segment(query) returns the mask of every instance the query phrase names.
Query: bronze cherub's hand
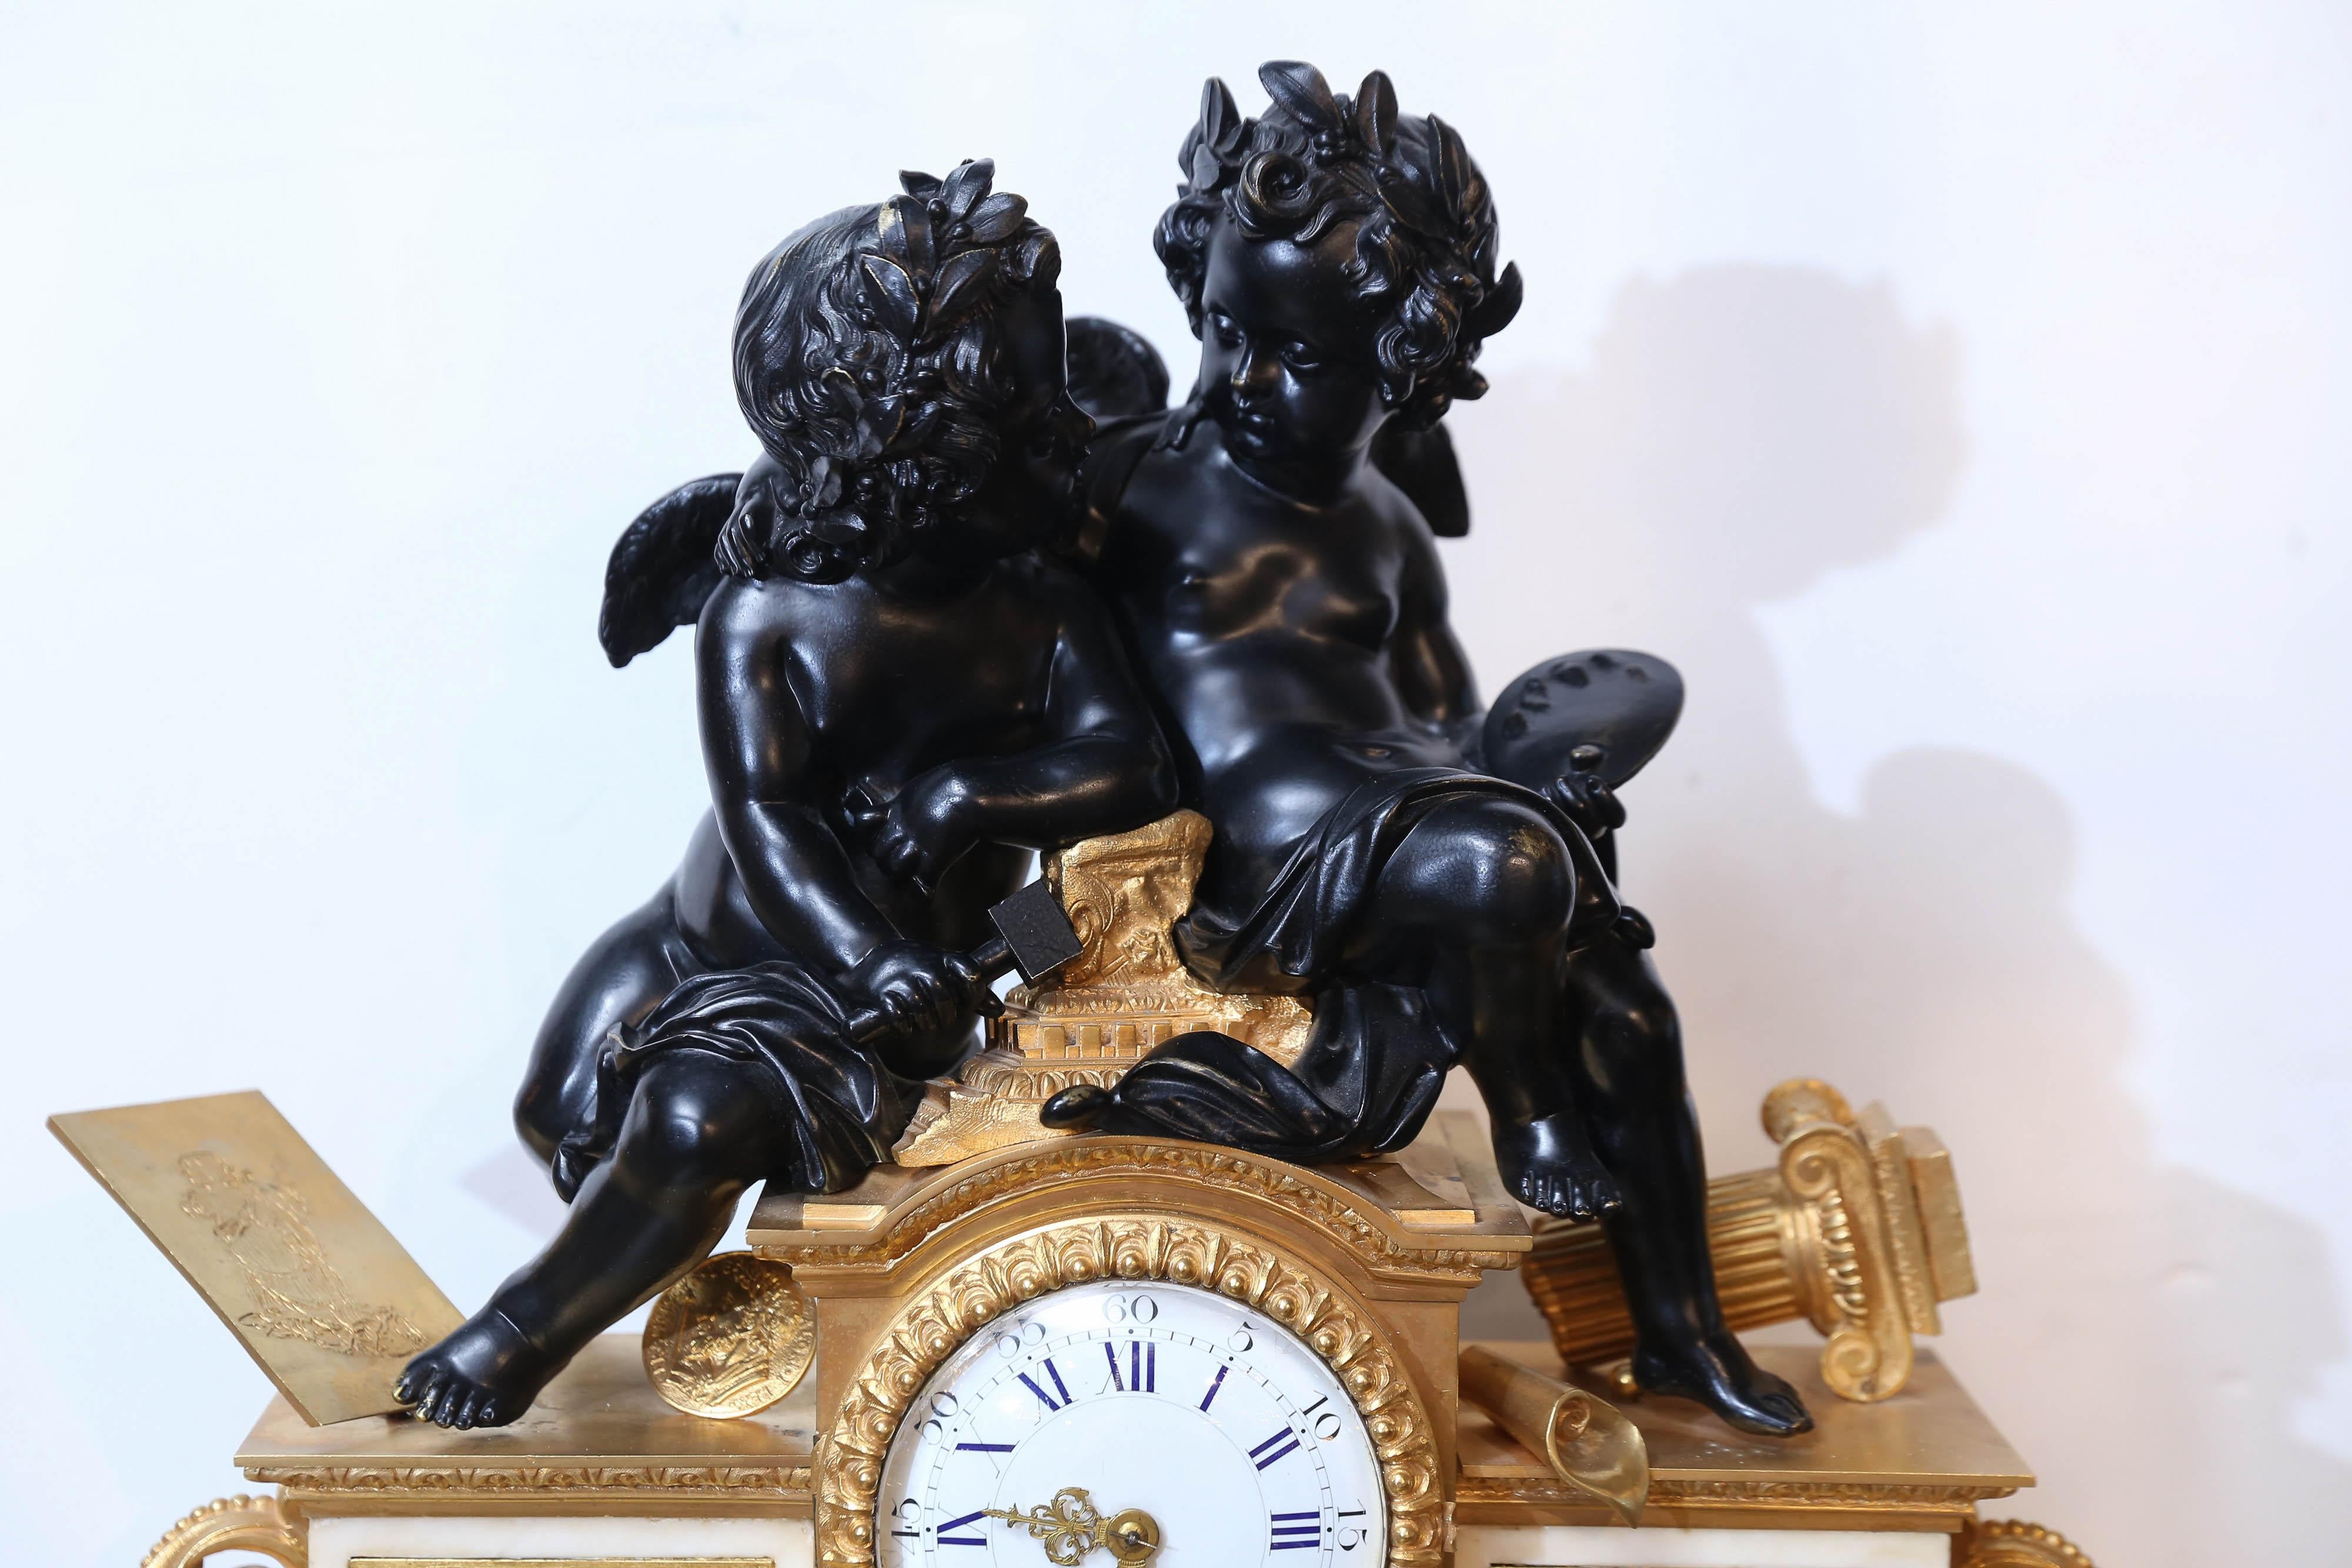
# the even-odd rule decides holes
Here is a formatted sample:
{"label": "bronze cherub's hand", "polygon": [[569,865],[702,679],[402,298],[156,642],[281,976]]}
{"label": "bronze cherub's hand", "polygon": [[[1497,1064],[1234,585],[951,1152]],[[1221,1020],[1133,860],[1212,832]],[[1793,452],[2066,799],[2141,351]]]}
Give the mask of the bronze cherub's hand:
{"label": "bronze cherub's hand", "polygon": [[975,842],[969,792],[961,775],[951,766],[934,768],[910,781],[886,803],[870,785],[854,786],[844,805],[854,827],[866,837],[869,852],[880,869],[928,895],[942,873]]}
{"label": "bronze cherub's hand", "polygon": [[1625,824],[1625,809],[1598,772],[1590,769],[1601,760],[1598,747],[1579,747],[1570,755],[1570,770],[1548,783],[1542,793],[1595,841]]}
{"label": "bronze cherub's hand", "polygon": [[1547,785],[1542,793],[1572,822],[1579,832],[1569,834],[1567,846],[1577,873],[1578,894],[1570,931],[1570,946],[1580,946],[1607,931],[1635,950],[1646,950],[1655,943],[1655,934],[1647,919],[1619,897],[1595,845],[1623,824],[1627,817],[1622,804],[1596,770],[1601,758],[1598,747],[1580,745],[1570,753],[1571,770]]}
{"label": "bronze cherub's hand", "polygon": [[965,956],[926,943],[902,939],[879,944],[845,977],[850,987],[872,998],[901,1028],[926,1034],[945,1030],[974,1011],[992,1016],[1002,1005]]}

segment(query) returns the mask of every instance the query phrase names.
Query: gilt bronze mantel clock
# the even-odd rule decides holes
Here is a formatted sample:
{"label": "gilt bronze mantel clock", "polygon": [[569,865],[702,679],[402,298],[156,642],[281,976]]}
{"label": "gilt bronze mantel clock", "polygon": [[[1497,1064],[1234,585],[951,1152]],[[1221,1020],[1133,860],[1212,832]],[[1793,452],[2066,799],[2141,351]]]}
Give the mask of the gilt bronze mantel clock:
{"label": "gilt bronze mantel clock", "polygon": [[[1450,1169],[1422,1186],[1403,1166],[1301,1168],[1234,1151],[1143,1138],[1088,1137],[1007,1150],[924,1178],[870,1184],[881,1218],[841,1229],[839,1204],[777,1200],[754,1218],[751,1238],[764,1256],[787,1260],[821,1314],[818,1409],[831,1412],[814,1500],[820,1563],[898,1565],[950,1560],[959,1543],[996,1535],[989,1512],[1076,1493],[1107,1521],[1130,1516],[1189,1561],[1435,1564],[1444,1557],[1454,1422],[1457,1304],[1486,1268],[1507,1267],[1530,1241],[1488,1168],[1483,1204]],[[1457,1120],[1440,1131],[1476,1145],[1476,1127]]]}
{"label": "gilt bronze mantel clock", "polygon": [[[238,1458],[276,1495],[215,1503],[173,1528],[148,1568],[239,1545],[313,1568],[1139,1566],[1171,1568],[1492,1568],[1496,1564],[2075,1564],[2082,1555],[2049,1532],[1975,1517],[2032,1477],[1918,1336],[1975,1283],[1950,1157],[1931,1133],[1795,1078],[1766,1101],[1777,1166],[1708,1179],[1654,926],[1620,892],[1622,791],[1670,738],[1684,690],[1671,664],[1630,649],[1548,659],[1482,703],[1452,625],[1438,545],[1471,522],[1444,419],[1486,389],[1475,361],[1522,300],[1486,178],[1453,125],[1402,110],[1385,73],[1340,93],[1312,65],[1271,62],[1255,115],[1208,82],[1152,246],[1201,345],[1182,401],[1155,350],[1116,323],[1064,317],[1057,239],[981,159],[806,223],[753,267],[737,312],[730,370],[756,455],[646,507],[612,549],[598,636],[617,666],[690,625],[709,803],[669,879],[593,942],[559,988],[521,1072],[515,1126],[570,1210],[549,1245],[462,1317],[257,1094],[82,1113],[55,1125],[214,1304],[282,1390]],[[1550,1327],[1551,1343],[1463,1343],[1461,1305],[1488,1273],[1518,1269]],[[1738,1331],[1802,1320],[1822,1345],[1746,1345]],[[1485,1112],[1436,1110],[1458,1065]],[[715,1252],[756,1186],[746,1250]],[[650,1301],[641,1340],[607,1333]]]}

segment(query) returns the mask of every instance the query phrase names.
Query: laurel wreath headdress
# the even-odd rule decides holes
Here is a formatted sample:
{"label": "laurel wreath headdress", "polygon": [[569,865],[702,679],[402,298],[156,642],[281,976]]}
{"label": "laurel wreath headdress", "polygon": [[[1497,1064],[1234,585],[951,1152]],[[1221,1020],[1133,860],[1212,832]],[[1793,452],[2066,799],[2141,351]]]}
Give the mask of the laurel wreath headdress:
{"label": "laurel wreath headdress", "polygon": [[783,311],[780,257],[755,277],[737,340],[739,399],[775,462],[765,496],[745,499],[732,552],[748,572],[771,563],[812,580],[835,580],[859,563],[884,560],[965,497],[994,457],[994,443],[983,402],[999,372],[966,329],[1010,288],[1027,286],[1059,268],[1053,235],[1026,219],[1026,201],[1013,193],[992,193],[992,160],[963,162],[944,178],[902,172],[902,192],[876,207],[875,226],[807,302]]}
{"label": "laurel wreath headdress", "polygon": [[[1304,61],[1276,61],[1262,66],[1257,76],[1275,105],[1266,120],[1244,118],[1222,79],[1205,82],[1198,119],[1180,149],[1180,207],[1213,201],[1252,238],[1284,237],[1306,246],[1349,214],[1376,214],[1404,232],[1410,276],[1376,276],[1361,263],[1362,281],[1381,293],[1419,286],[1418,322],[1393,324],[1380,353],[1394,401],[1402,402],[1433,371],[1443,384],[1430,388],[1438,412],[1448,397],[1475,397],[1485,386],[1466,361],[1477,343],[1506,326],[1518,309],[1523,288],[1516,264],[1496,270],[1496,228],[1491,191],[1458,134],[1438,116],[1401,117],[1392,83],[1382,70],[1370,72],[1354,96],[1334,93],[1318,69]],[[1197,317],[1197,280],[1177,278],[1178,263],[1171,258],[1171,277]]]}
{"label": "laurel wreath headdress", "polygon": [[944,180],[920,172],[901,172],[902,194],[879,204],[877,248],[860,256],[860,324],[889,333],[904,350],[904,375],[870,371],[865,380],[838,365],[820,378],[832,429],[843,434],[811,465],[794,508],[806,517],[839,505],[845,466],[882,464],[919,447],[945,411],[920,361],[925,350],[936,350],[1007,283],[1026,283],[1055,242],[1041,228],[1011,252],[1001,249],[1023,226],[1027,202],[1011,192],[992,193],[992,159],[962,162]]}

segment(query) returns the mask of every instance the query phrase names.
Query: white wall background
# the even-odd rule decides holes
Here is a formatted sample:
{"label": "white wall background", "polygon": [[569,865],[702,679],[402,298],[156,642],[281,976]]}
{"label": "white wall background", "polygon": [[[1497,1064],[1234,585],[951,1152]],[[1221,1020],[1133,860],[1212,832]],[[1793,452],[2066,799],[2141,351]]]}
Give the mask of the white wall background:
{"label": "white wall background", "polygon": [[701,798],[682,644],[614,674],[591,635],[606,548],[646,499],[749,454],[725,376],[728,319],[748,265],[806,216],[888,191],[893,171],[987,152],[1064,238],[1071,304],[1137,324],[1183,370],[1188,340],[1147,247],[1202,77],[1298,54],[1348,85],[1375,63],[1462,130],[1496,185],[1529,305],[1488,355],[1494,393],[1458,417],[1479,523],[1448,555],[1461,626],[1489,686],[1561,648],[1630,643],[1676,659],[1694,691],[1681,736],[1629,796],[1628,890],[1658,921],[1717,1169],[1762,1162],[1753,1107],[1772,1081],[1811,1072],[1940,1129],[1958,1154],[1985,1291],[1950,1308],[1943,1351],[2045,1478],[2015,1507],[2137,1568],[2352,1561],[2352,1250],[2342,1000],[2352,421],[2352,22],[2326,4],[1838,6],[1041,5],[35,6],[0,15],[0,977],[8,1001],[0,1478],[13,1553],[54,1563],[129,1563],[179,1513],[240,1483],[226,1461],[268,1388],[189,1291],[38,1125],[48,1111],[262,1085],[461,1303],[474,1304],[557,1212],[509,1136],[506,1105],[536,1016],[580,947],[667,874]]}

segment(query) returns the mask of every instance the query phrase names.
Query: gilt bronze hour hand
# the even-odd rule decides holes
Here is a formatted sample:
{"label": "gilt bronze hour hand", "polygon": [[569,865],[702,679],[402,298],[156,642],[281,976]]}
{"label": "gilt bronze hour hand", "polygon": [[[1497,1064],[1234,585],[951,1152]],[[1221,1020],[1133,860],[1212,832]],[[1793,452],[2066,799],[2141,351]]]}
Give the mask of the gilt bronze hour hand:
{"label": "gilt bronze hour hand", "polygon": [[989,1509],[985,1515],[1025,1527],[1034,1538],[1042,1541],[1047,1559],[1060,1568],[1073,1568],[1098,1547],[1108,1549],[1116,1562],[1136,1568],[1150,1562],[1160,1542],[1160,1526],[1147,1512],[1130,1509],[1105,1517],[1083,1488],[1065,1488],[1056,1492],[1051,1505],[1038,1505],[1026,1511]]}

